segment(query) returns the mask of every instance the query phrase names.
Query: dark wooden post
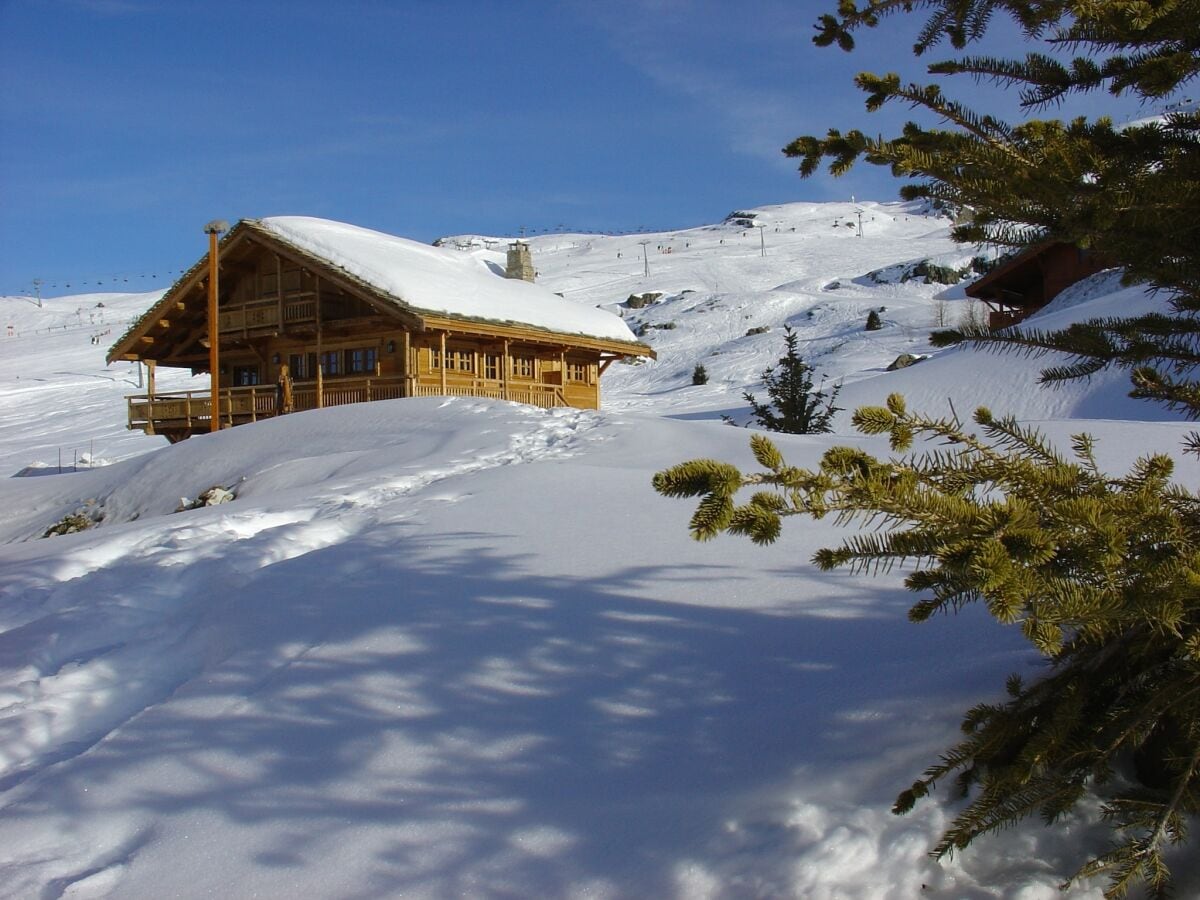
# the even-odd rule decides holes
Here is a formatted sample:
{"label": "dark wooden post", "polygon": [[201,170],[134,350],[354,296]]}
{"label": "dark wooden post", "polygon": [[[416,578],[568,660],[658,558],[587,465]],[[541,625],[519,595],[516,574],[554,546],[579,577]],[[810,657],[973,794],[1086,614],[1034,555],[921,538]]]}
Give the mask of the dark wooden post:
{"label": "dark wooden post", "polygon": [[322,325],[320,283],[319,275],[314,275],[314,308],[317,330],[317,354],[316,407],[323,408],[324,404],[323,381],[323,374],[324,364],[323,360]]}
{"label": "dark wooden post", "polygon": [[210,379],[210,431],[214,432],[220,429],[219,365],[218,260],[218,236],[229,229],[228,222],[214,220],[205,225],[204,230],[209,236],[208,312],[208,324]]}
{"label": "dark wooden post", "polygon": [[441,392],[444,396],[447,392],[447,352],[446,331],[440,333],[440,351],[441,373]]}
{"label": "dark wooden post", "polygon": [[285,332],[283,285],[283,278],[282,261],[280,256],[275,254],[277,286],[277,326],[278,330],[281,335]]}
{"label": "dark wooden post", "polygon": [[507,337],[503,342],[502,377],[502,398],[506,401],[510,399],[509,392],[509,371],[511,367],[510,346]]}

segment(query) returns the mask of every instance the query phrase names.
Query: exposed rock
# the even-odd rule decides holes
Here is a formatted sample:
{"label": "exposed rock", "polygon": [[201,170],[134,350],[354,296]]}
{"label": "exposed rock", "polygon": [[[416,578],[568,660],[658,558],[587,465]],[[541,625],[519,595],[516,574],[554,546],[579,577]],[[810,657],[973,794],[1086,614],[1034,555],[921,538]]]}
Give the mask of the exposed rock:
{"label": "exposed rock", "polygon": [[626,302],[627,307],[634,309],[640,309],[656,303],[664,296],[663,292],[650,291],[637,294],[631,294],[628,298]]}
{"label": "exposed rock", "polygon": [[180,503],[175,511],[178,512],[218,505],[230,502],[236,499],[236,494],[231,490],[219,485],[216,485],[200,493],[194,501],[185,497],[181,498]]}
{"label": "exposed rock", "polygon": [[91,528],[95,523],[86,515],[79,513],[74,513],[68,515],[45,531],[42,536],[47,537],[79,532]]}
{"label": "exposed rock", "polygon": [[928,358],[926,355],[917,355],[904,353],[899,356],[887,367],[887,371],[893,371],[911,366]]}
{"label": "exposed rock", "polygon": [[42,534],[43,538],[60,535],[80,532],[89,529],[103,520],[103,510],[97,505],[96,501],[89,499],[85,504],[50,527]]}

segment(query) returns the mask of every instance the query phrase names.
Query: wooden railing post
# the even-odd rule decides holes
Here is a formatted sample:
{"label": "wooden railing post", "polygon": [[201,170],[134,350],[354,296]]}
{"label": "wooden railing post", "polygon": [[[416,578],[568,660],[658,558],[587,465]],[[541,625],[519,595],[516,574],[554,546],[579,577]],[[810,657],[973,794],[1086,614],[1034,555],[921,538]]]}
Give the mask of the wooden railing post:
{"label": "wooden railing post", "polygon": [[440,352],[441,374],[441,390],[444,395],[447,389],[447,350],[446,331],[440,332]]}
{"label": "wooden railing post", "polygon": [[510,350],[510,345],[507,337],[503,342],[502,377],[502,397],[505,401],[510,399],[509,392],[509,371],[511,367]]}

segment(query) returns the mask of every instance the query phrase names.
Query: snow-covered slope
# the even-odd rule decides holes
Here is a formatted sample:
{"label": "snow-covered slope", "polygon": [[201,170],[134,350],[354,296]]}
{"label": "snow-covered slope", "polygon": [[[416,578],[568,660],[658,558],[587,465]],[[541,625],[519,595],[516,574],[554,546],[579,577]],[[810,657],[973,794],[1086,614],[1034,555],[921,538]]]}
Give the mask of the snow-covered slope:
{"label": "snow-covered slope", "polygon": [[[954,809],[945,795],[898,819],[889,803],[955,737],[959,712],[1001,689],[1005,675],[1037,666],[1018,636],[975,610],[915,627],[897,573],[876,579],[815,571],[806,560],[839,537],[827,522],[796,525],[771,549],[728,538],[698,546],[686,537],[690,505],[655,496],[648,480],[660,468],[701,454],[750,465],[746,431],[720,424],[720,413],[745,417],[741,394],[782,351],[782,324],[793,324],[820,369],[845,381],[842,406],[903,390],[918,405],[1019,411],[1059,439],[1084,428],[1099,434],[1101,462],[1118,469],[1148,448],[1172,451],[1190,426],[1128,401],[1119,374],[1049,392],[1033,387],[1039,360],[952,350],[895,374],[881,371],[900,352],[926,353],[929,327],[967,306],[958,287],[873,281],[868,272],[925,258],[960,266],[970,255],[946,241],[946,223],[901,205],[864,204],[864,238],[844,225],[855,206],[796,204],[746,211],[769,223],[762,236],[734,223],[654,236],[544,236],[531,239],[542,282],[587,306],[603,305],[648,328],[658,361],[609,369],[603,411],[548,410],[466,399],[401,400],[303,413],[170,445],[125,432],[122,396],[138,379],[128,366],[104,367],[91,316],[132,317],[155,297],[57,298],[44,306],[4,299],[15,333],[2,339],[0,461],[9,474],[88,447],[112,465],[0,481],[0,875],[0,897],[307,897],[1046,898],[1105,833],[1090,808],[1069,829],[1008,831],[938,865],[924,854]],[[1100,278],[1056,302],[1044,325],[1162,302]],[[835,441],[877,442],[844,435],[779,437],[790,461],[810,465]],[[102,524],[82,533],[36,540],[47,526],[82,506]],[[174,513],[179,504],[217,483],[237,491],[230,505]],[[1179,860],[1181,897],[1200,893],[1195,861]],[[628,295],[661,290],[659,303],[634,311]],[[884,330],[863,332],[866,311],[883,307]],[[1195,486],[1200,464],[1182,461],[1178,477]],[[697,361],[712,375],[709,385],[690,385]],[[1084,885],[1067,896],[1099,898],[1099,885]],[[490,258],[484,242],[461,252]]]}
{"label": "snow-covered slope", "polygon": [[[0,297],[0,328],[0,478],[30,466],[58,471],[59,461],[69,468],[94,458],[99,462],[146,452],[162,445],[163,439],[128,431],[125,395],[139,392],[140,373],[132,363],[104,365],[105,350],[128,325],[161,297],[161,292],[130,294],[89,294],[46,299],[40,308],[30,298]],[[208,378],[192,379],[188,373],[163,368],[158,377],[159,390],[205,389]]]}

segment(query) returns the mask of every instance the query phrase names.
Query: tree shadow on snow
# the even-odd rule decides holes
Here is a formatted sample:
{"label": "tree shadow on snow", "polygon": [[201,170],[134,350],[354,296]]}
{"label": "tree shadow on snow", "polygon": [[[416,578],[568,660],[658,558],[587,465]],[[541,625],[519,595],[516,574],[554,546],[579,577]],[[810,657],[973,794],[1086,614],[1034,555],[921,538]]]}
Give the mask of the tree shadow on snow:
{"label": "tree shadow on snow", "polygon": [[[526,551],[500,551],[498,535],[463,532],[428,536],[402,521],[262,568],[266,542],[282,539],[269,530],[239,543],[222,558],[221,576],[200,576],[201,559],[182,572],[120,570],[120,584],[94,583],[93,590],[129,591],[168,577],[177,585],[163,616],[192,605],[172,630],[155,619],[142,626],[180,654],[179,676],[65,763],[39,772],[5,813],[12,828],[35,827],[49,808],[84,829],[127,820],[161,835],[190,829],[196,853],[219,854],[225,861],[207,870],[214,886],[229,872],[264,883],[306,883],[336,864],[338,896],[420,893],[558,896],[583,883],[648,897],[672,894],[673,868],[680,859],[702,857],[729,813],[728,800],[786,782],[798,763],[836,767],[849,748],[864,756],[881,752],[879,745],[857,745],[855,710],[883,712],[911,699],[913,658],[935,659],[946,632],[902,623],[907,594],[875,585],[870,606],[845,614],[838,603],[798,602],[768,612],[659,601],[656,591],[693,589],[698,600],[738,590],[738,570],[716,566],[637,566],[602,579],[531,574]],[[181,844],[158,837],[138,853],[160,881]],[[848,592],[847,581],[806,574],[805,583]],[[201,891],[195,865],[180,868],[186,889]]]}

